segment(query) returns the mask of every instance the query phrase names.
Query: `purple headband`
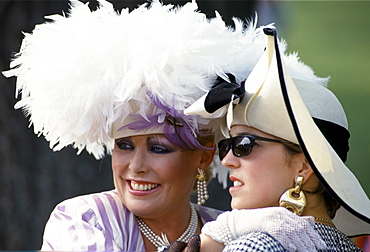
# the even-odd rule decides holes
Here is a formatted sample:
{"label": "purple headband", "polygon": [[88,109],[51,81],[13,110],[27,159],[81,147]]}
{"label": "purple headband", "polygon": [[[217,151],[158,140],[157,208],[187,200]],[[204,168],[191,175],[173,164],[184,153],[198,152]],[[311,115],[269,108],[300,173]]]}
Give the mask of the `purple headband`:
{"label": "purple headband", "polygon": [[135,121],[128,124],[119,128],[119,131],[127,129],[138,131],[145,130],[151,128],[159,128],[163,127],[163,133],[165,136],[171,143],[184,149],[192,150],[199,149],[203,150],[207,148],[200,144],[196,137],[201,135],[197,123],[196,116],[192,115],[184,115],[181,111],[180,113],[174,109],[174,106],[168,107],[161,103],[159,99],[155,95],[148,94],[149,99],[153,104],[156,107],[164,111],[165,115],[163,122],[157,119],[161,116],[161,113],[154,115],[147,115],[147,119],[140,115],[132,115],[135,119]]}

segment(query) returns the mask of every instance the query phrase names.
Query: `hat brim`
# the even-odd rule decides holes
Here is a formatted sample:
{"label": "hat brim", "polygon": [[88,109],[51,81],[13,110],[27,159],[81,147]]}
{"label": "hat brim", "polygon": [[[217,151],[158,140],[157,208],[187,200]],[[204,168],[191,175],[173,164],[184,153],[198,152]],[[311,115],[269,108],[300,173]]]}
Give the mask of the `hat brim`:
{"label": "hat brim", "polygon": [[[275,30],[269,29],[267,36],[268,41],[264,59],[268,65],[266,73],[266,64],[257,64],[256,68],[251,73],[250,77],[254,76],[253,72],[266,74],[264,80],[259,88],[253,88],[255,92],[248,101],[244,115],[246,116],[245,121],[251,126],[299,144],[307,160],[317,176],[324,186],[341,205],[342,207],[337,213],[333,221],[337,227],[344,233],[349,236],[361,235],[370,233],[370,201],[357,179],[342,161],[316,125],[303,101],[295,83],[286,71],[280,55]],[[245,85],[248,90],[248,85],[251,80],[247,80]],[[273,121],[274,128],[268,122]],[[270,109],[274,112],[265,112]],[[278,116],[271,117],[277,113]]]}

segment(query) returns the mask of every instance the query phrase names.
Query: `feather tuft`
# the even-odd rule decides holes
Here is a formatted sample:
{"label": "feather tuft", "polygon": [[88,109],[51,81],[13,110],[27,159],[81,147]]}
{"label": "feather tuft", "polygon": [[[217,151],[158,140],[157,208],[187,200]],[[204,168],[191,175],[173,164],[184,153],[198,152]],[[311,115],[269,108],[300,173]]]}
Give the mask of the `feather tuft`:
{"label": "feather tuft", "polygon": [[[20,51],[12,61],[9,70],[3,73],[6,77],[17,76],[16,96],[20,99],[14,107],[23,110],[33,126],[35,134],[44,135],[53,150],[57,151],[70,144],[80,152],[85,149],[98,159],[103,157],[106,150],[109,154],[113,147],[113,124],[117,123],[124,127],[126,118],[131,114],[137,114],[149,122],[154,118],[147,114],[152,100],[159,101],[164,108],[172,108],[176,115],[181,115],[183,110],[192,104],[209,90],[219,76],[228,81],[227,74],[233,74],[238,83],[243,82],[263,53],[264,37],[260,28],[256,28],[256,21],[246,24],[235,18],[235,29],[227,27],[219,14],[214,19],[207,19],[205,15],[197,11],[198,7],[194,0],[181,7],[163,4],[158,0],[153,0],[148,8],[146,3],[131,11],[124,9],[119,12],[115,11],[112,4],[104,0],[99,0],[99,7],[93,12],[87,4],[72,0],[68,14],[46,16],[47,22],[37,25],[31,34],[25,34]],[[297,55],[293,54],[287,57],[287,61],[294,62],[291,74],[305,72],[305,78],[316,78],[311,69],[299,62]],[[191,134],[197,133],[198,124],[209,124],[207,119],[196,117],[182,117]],[[165,116],[158,108],[157,123],[165,124]],[[152,94],[152,98],[148,99],[147,94]]]}

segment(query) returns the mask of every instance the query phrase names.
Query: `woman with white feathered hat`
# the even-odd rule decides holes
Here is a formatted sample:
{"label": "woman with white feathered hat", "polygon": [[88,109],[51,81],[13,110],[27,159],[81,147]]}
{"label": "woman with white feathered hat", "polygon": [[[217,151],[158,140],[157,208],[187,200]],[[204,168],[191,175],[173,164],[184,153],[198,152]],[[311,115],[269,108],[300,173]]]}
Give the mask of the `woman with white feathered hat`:
{"label": "woman with white feathered hat", "polygon": [[112,156],[115,190],[77,197],[60,203],[53,211],[45,228],[42,250],[90,250],[107,251],[111,250],[142,251],[161,250],[176,240],[187,242],[193,234],[197,234],[204,223],[215,218],[221,212],[189,203],[190,194],[194,184],[198,179],[198,203],[202,205],[207,197],[205,189],[206,174],[214,156],[213,127],[208,119],[183,114],[183,110],[208,91],[214,83],[230,82],[229,76],[238,83],[244,79],[260,56],[257,49],[264,45],[254,26],[245,29],[241,22],[236,21],[236,28],[232,30],[226,26],[219,16],[211,20],[206,19],[204,14],[198,12],[194,1],[178,8],[155,1],[148,5],[143,5],[131,12],[124,9],[118,14],[110,3],[101,0],[99,8],[92,12],[88,6],[77,1],[71,1],[72,5],[68,16],[53,15],[48,17],[51,21],[37,26],[31,34],[26,34],[20,51],[11,64],[12,69],[3,74],[17,77],[17,90],[22,96],[15,108],[22,108],[29,117],[36,134],[44,136],[55,152],[70,144],[80,152],[85,149],[98,159],[104,156],[105,151]]}

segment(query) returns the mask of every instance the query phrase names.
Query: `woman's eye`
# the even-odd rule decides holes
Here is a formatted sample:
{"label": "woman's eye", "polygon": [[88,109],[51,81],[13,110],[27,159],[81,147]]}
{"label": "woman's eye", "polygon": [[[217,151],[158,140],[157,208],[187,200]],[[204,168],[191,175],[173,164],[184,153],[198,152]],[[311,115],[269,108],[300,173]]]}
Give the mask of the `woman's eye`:
{"label": "woman's eye", "polygon": [[119,149],[124,150],[132,150],[134,149],[133,145],[129,142],[125,141],[116,141],[116,144]]}
{"label": "woman's eye", "polygon": [[162,145],[154,145],[150,147],[150,151],[154,153],[163,154],[169,153],[174,151],[170,148],[166,147]]}

